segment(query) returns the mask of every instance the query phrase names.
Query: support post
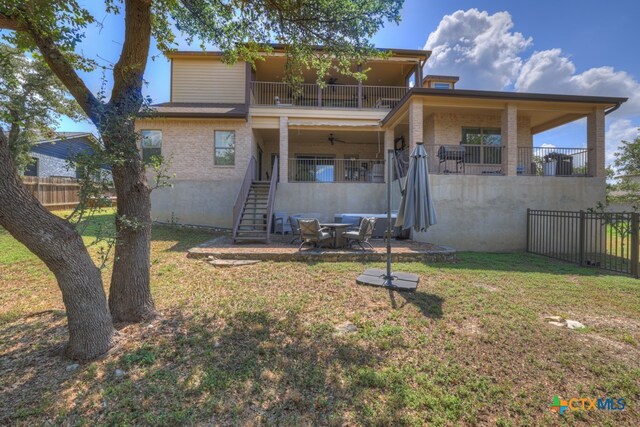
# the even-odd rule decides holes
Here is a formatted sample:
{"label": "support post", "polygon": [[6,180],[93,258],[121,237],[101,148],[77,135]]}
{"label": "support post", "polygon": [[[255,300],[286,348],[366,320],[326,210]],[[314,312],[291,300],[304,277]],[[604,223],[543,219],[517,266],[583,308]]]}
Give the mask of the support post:
{"label": "support post", "polygon": [[279,178],[281,183],[288,183],[288,164],[289,166],[288,155],[289,140],[288,133],[288,117],[280,117],[279,130],[279,156],[280,154],[279,163],[280,174]]}
{"label": "support post", "polygon": [[502,112],[501,128],[502,146],[502,164],[503,174],[507,176],[513,176],[517,175],[518,150],[517,131],[517,107],[512,104],[507,104]]}
{"label": "support post", "polygon": [[585,238],[586,240],[586,215],[585,211],[581,210],[579,216],[579,255],[578,259],[581,266],[584,264],[584,260],[586,243]]}
{"label": "support post", "polygon": [[[393,160],[389,153],[392,153],[394,149],[394,129],[386,129],[384,132],[384,144],[385,162],[388,170],[388,166]],[[387,174],[385,177],[385,181],[392,181],[392,175]]]}
{"label": "support post", "polygon": [[526,219],[526,252],[530,252],[530,218],[531,220],[530,212],[530,208],[527,208]]}
{"label": "support post", "polygon": [[[357,96],[358,102],[358,109],[362,109],[363,107],[363,87],[362,80],[358,80],[358,92]],[[362,64],[358,64],[358,72],[362,72]]]}
{"label": "support post", "polygon": [[588,176],[606,178],[605,165],[605,116],[603,108],[594,108],[592,112],[587,115],[587,138],[588,160]]}
{"label": "support post", "polygon": [[639,268],[640,258],[640,213],[634,211],[631,215],[631,228],[630,232],[631,238],[631,252],[630,256],[631,268],[631,273],[634,278],[639,278],[640,276]]}
{"label": "support post", "polygon": [[423,126],[423,105],[421,100],[415,98],[410,100],[409,111],[409,153],[412,153],[415,147],[418,142],[423,142],[424,135]]}

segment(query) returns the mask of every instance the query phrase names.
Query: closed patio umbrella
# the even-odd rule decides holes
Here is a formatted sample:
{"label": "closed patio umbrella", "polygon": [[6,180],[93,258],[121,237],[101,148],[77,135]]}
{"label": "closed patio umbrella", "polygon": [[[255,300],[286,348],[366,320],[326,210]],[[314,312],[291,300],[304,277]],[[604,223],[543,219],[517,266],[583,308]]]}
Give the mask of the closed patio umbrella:
{"label": "closed patio umbrella", "polygon": [[427,154],[423,144],[419,142],[411,154],[409,162],[409,166],[406,178],[406,182],[398,214],[395,225],[404,229],[412,228],[416,231],[421,232],[427,231],[430,226],[436,224],[436,216],[431,194],[430,187],[427,158]]}
{"label": "closed patio umbrella", "polygon": [[[426,231],[428,227],[436,223],[435,210],[432,201],[428,174],[427,153],[422,143],[418,143],[411,154],[399,211],[396,221],[394,226],[406,229],[413,227],[417,231]],[[420,276],[410,273],[391,272],[391,181],[392,173],[391,164],[395,154],[393,150],[389,150],[388,160],[389,164],[387,179],[387,267],[386,271],[378,269],[368,269],[355,280],[360,284],[385,287],[390,289],[410,291],[415,291]]]}

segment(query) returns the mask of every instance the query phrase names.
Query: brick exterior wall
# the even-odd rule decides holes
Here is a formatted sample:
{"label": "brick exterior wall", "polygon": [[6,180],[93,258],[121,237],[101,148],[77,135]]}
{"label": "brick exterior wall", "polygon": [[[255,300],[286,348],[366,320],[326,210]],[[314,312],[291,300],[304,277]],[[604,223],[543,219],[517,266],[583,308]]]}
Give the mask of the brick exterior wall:
{"label": "brick exterior wall", "polygon": [[[219,120],[215,119],[199,120],[171,119],[150,119],[137,121],[136,126],[137,130],[162,130],[162,155],[170,163],[169,174],[175,174],[175,180],[200,180],[215,181],[243,179],[251,156],[255,154],[250,123],[244,120]],[[236,132],[235,141],[235,166],[214,166],[214,134],[215,130],[231,130]]]}
{"label": "brick exterior wall", "polygon": [[[424,134],[425,144],[452,145],[460,144],[462,137],[462,127],[479,127],[502,128],[502,117],[500,113],[475,114],[447,113],[435,113],[425,117]],[[528,147],[532,146],[533,141],[530,129],[530,119],[525,116],[517,116],[517,134],[518,146],[523,147]]]}

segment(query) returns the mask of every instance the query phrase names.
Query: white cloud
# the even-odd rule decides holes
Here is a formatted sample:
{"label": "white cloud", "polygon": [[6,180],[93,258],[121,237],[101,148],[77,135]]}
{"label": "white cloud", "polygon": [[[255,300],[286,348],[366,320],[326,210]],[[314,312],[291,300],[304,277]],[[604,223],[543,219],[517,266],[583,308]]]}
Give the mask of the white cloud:
{"label": "white cloud", "polygon": [[518,55],[532,44],[532,38],[526,38],[520,33],[510,31],[514,24],[508,12],[500,12],[490,15],[485,11],[470,9],[466,11],[459,10],[443,18],[435,31],[430,34],[424,48],[432,51],[432,55],[428,61],[428,72],[434,74],[450,74],[463,76],[459,84],[464,87],[501,90],[515,81],[522,66],[522,58]]}
{"label": "white cloud", "polygon": [[607,164],[611,164],[614,158],[614,153],[617,149],[621,141],[633,141],[639,134],[638,125],[633,125],[630,119],[617,119],[608,126],[605,136],[606,146],[606,160]]}
{"label": "white cloud", "polygon": [[542,148],[556,148],[556,145],[548,143],[544,143],[540,145]]}
{"label": "white cloud", "polygon": [[427,73],[438,74],[454,74],[460,76],[460,87],[488,90],[505,90],[513,88],[518,91],[527,92],[554,93],[624,97],[630,98],[620,109],[607,117],[606,145],[608,164],[622,139],[632,139],[637,135],[640,119],[640,83],[625,71],[616,70],[610,66],[595,67],[577,74],[576,65],[558,48],[535,52],[527,58],[522,55],[533,43],[532,39],[512,30],[514,25],[510,14],[505,11],[491,15],[485,11],[470,9],[466,11],[460,10],[443,18],[435,31],[429,35],[424,48],[434,51],[427,64]]}
{"label": "white cloud", "polygon": [[640,83],[627,73],[623,71],[616,71],[613,67],[607,66],[592,68],[576,75],[576,66],[558,49],[552,49],[534,53],[524,64],[515,84],[515,90],[526,92],[542,92],[629,97],[619,113],[632,114],[640,114]]}

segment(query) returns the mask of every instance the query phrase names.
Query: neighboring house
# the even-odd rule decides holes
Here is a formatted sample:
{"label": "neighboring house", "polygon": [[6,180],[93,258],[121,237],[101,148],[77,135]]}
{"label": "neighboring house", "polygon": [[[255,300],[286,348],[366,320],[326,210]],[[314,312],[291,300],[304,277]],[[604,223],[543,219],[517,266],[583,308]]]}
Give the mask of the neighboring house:
{"label": "neighboring house", "polygon": [[[171,162],[170,173],[174,173],[173,187],[153,191],[152,214],[158,220],[236,229],[254,166],[257,180],[266,188],[274,172],[280,176],[271,209],[290,213],[317,212],[323,220],[333,220],[335,213],[382,213],[386,211],[385,163],[388,149],[396,149],[403,159],[417,142],[424,142],[430,157],[431,185],[439,222],[424,234],[414,233],[413,238],[451,246],[463,250],[506,251],[525,249],[526,209],[586,209],[605,199],[605,114],[625,102],[626,98],[519,93],[456,89],[457,76],[422,76],[430,51],[393,49],[389,58],[372,60],[359,66],[370,68],[366,81],[360,83],[350,77],[334,74],[327,76],[324,88],[316,84],[314,71],[305,72],[305,82],[298,92],[282,82],[286,58],[280,45],[253,69],[247,62],[224,65],[218,52],[171,52],[171,102],[156,105],[155,115],[137,120],[137,128],[143,132],[143,157],[160,153]],[[585,117],[587,122],[584,147],[562,149],[533,147],[533,135]],[[265,193],[257,202],[269,205],[268,190],[255,188],[253,193]],[[272,170],[277,157],[278,169]]]}
{"label": "neighboring house", "polygon": [[61,177],[78,178],[79,169],[71,162],[78,154],[83,153],[92,154],[98,143],[97,139],[91,133],[81,132],[58,132],[53,138],[40,140],[33,147],[30,151],[30,155],[34,161],[24,171],[24,176],[35,176],[44,178],[51,177]]}

